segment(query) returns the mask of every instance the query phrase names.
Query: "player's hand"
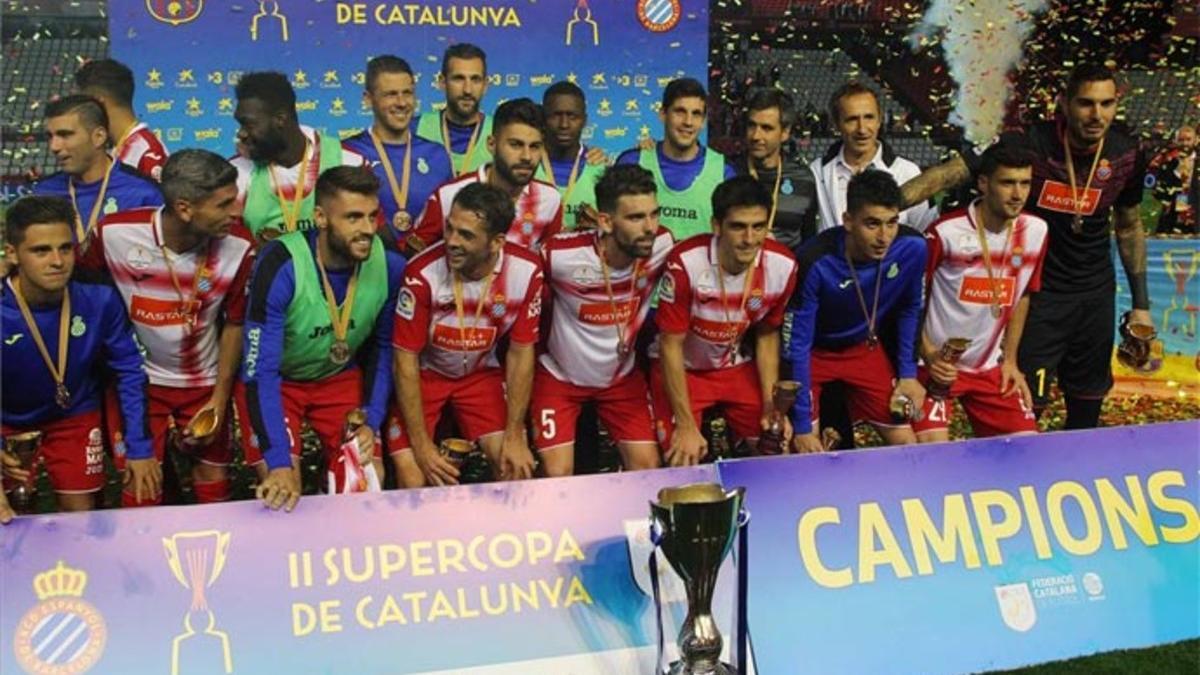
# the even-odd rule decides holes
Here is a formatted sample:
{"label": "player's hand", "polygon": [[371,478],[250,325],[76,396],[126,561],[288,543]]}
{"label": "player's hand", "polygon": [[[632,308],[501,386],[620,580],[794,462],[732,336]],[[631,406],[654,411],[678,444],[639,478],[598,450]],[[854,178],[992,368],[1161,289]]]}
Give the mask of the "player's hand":
{"label": "player's hand", "polygon": [[931,378],[937,382],[946,386],[950,386],[956,381],[958,369],[957,366],[939,357],[933,357],[935,358],[926,360],[928,371]]}
{"label": "player's hand", "polygon": [[358,444],[358,458],[360,465],[365,466],[370,465],[374,458],[374,451],[377,440],[377,433],[365,424],[358,428],[354,434]]}
{"label": "player's hand", "polygon": [[532,478],[535,465],[535,460],[529,447],[524,428],[519,431],[506,432],[502,444],[499,462],[501,478],[505,480],[519,480]]}
{"label": "player's hand", "polygon": [[597,165],[603,165],[607,163],[607,157],[604,151],[598,147],[590,146],[586,155],[586,160],[588,165],[596,166]]}
{"label": "player's hand", "polygon": [[671,443],[666,453],[665,458],[669,466],[689,466],[698,464],[707,454],[708,450],[707,443],[697,426],[692,425],[687,427],[677,427],[672,435]]}
{"label": "player's hand", "polygon": [[824,452],[824,447],[816,431],[805,434],[798,434],[792,437],[792,444],[797,454],[808,454]]}
{"label": "player's hand", "polygon": [[16,482],[23,483],[27,483],[31,478],[31,471],[23,468],[20,458],[15,453],[5,451],[0,453],[0,464],[2,467],[4,477]]}
{"label": "player's hand", "polygon": [[656,145],[655,140],[651,137],[647,136],[639,139],[637,146],[638,150],[648,150],[655,149]]}
{"label": "player's hand", "polygon": [[219,430],[224,422],[222,412],[227,408],[228,400],[223,401],[212,398],[200,409],[193,415],[192,420],[211,410],[215,421],[212,431],[204,436],[195,436],[190,428],[190,424],[183,427],[179,430],[179,438],[181,443],[191,448],[206,446],[210,444],[217,438]]}
{"label": "player's hand", "polygon": [[0,525],[5,525],[12,521],[16,514],[9,504],[6,496],[3,490],[0,488]]}
{"label": "player's hand", "polygon": [[899,395],[907,396],[912,402],[914,412],[922,410],[926,393],[924,388],[916,378],[900,378],[893,390],[892,397]]}
{"label": "player's hand", "polygon": [[576,215],[576,230],[585,229],[597,229],[599,219],[598,212],[591,204],[581,203],[577,206]]}
{"label": "player's hand", "polygon": [[425,477],[428,484],[436,486],[457,485],[459,481],[460,473],[456,467],[440,454],[432,442],[427,441],[422,447],[414,446],[413,452],[415,461]]}
{"label": "player's hand", "polygon": [[291,512],[296,505],[301,495],[301,489],[298,472],[293,467],[282,467],[269,470],[267,477],[259,485],[256,490],[256,498],[261,499],[267,507],[273,510],[277,510],[282,507],[286,512]]}
{"label": "player's hand", "polygon": [[1131,309],[1129,317],[1129,323],[1132,325],[1140,324],[1141,325],[1153,326],[1154,323],[1149,310],[1145,309]]}
{"label": "player's hand", "polygon": [[[789,441],[793,438],[793,428],[790,420],[787,415],[782,415],[782,439],[784,443],[782,447],[784,453],[786,454],[790,445]],[[774,410],[772,409],[764,412],[760,418],[760,429],[764,432],[770,431],[772,420],[774,416]]]}
{"label": "player's hand", "polygon": [[1009,396],[1015,392],[1019,394],[1026,409],[1032,409],[1033,405],[1031,391],[1022,373],[1016,364],[1006,361],[1001,364],[1001,396]]}
{"label": "player's hand", "polygon": [[138,503],[156,498],[160,493],[162,486],[162,468],[157,459],[152,457],[143,459],[127,459],[124,477],[124,488],[126,492],[131,492]]}

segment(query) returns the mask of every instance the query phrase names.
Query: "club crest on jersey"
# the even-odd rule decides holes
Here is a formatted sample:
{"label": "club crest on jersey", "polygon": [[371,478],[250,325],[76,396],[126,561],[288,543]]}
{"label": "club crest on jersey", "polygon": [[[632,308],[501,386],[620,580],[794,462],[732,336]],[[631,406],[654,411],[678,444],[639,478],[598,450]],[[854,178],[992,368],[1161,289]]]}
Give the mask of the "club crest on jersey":
{"label": "club crest on jersey", "polygon": [[103,618],[94,606],[82,598],[88,582],[88,576],[85,570],[70,568],[61,559],[54,567],[44,571],[34,577],[32,585],[39,601],[18,622],[13,639],[13,647],[18,663],[25,671],[41,675],[53,673],[82,673],[92,668],[102,657],[107,641],[107,629]]}
{"label": "club crest on jersey", "polygon": [[1111,165],[1108,159],[1105,158],[1100,160],[1096,173],[1096,178],[1102,181],[1106,181],[1112,177],[1112,170]]}
{"label": "club crest on jersey", "polygon": [[417,169],[419,173],[423,174],[428,174],[430,168],[424,157],[417,159]]}
{"label": "club crest on jersey", "polygon": [[747,302],[747,307],[753,312],[757,312],[761,310],[763,305],[763,293],[761,289],[756,288],[752,290]]}
{"label": "club crest on jersey", "polygon": [[82,337],[86,332],[86,326],[81,315],[74,315],[70,327],[70,333],[74,338]]}
{"label": "club crest on jersey", "polygon": [[1023,259],[1022,255],[1023,251],[1022,247],[1017,246],[1012,249],[1011,261],[1012,267],[1019,267],[1022,265]]}
{"label": "club crest on jersey", "polygon": [[106,215],[110,215],[117,212],[119,208],[115,197],[108,197],[105,201],[102,211]]}
{"label": "club crest on jersey", "polygon": [[780,192],[785,195],[790,195],[794,193],[794,187],[792,182],[790,178],[783,181],[780,188]]}
{"label": "club crest on jersey", "polygon": [[506,297],[502,294],[498,294],[494,296],[491,310],[491,314],[497,319],[503,317],[506,312]]}
{"label": "club crest on jersey", "polygon": [[889,268],[886,275],[886,279],[892,279],[898,276],[899,270],[898,263],[893,262]]}

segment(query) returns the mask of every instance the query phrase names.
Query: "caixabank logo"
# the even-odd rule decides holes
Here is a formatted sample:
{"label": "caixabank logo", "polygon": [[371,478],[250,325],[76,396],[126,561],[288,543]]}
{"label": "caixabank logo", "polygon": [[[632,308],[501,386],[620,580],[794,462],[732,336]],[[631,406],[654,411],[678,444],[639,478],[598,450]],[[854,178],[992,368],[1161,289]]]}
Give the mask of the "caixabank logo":
{"label": "caixabank logo", "polygon": [[78,675],[91,669],[101,658],[107,641],[107,630],[104,620],[94,606],[82,599],[88,581],[87,572],[67,566],[62,560],[55,567],[39,574],[34,578],[33,587],[39,602],[22,617],[15,632],[13,646],[18,663],[26,671],[35,675]]}

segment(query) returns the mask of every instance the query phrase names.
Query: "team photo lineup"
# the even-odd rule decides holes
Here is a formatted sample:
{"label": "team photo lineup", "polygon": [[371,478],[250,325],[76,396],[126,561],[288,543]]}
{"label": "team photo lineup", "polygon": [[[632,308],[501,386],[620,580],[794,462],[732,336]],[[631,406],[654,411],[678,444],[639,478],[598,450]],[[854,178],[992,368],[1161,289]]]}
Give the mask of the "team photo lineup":
{"label": "team photo lineup", "polygon": [[[293,510],[301,496],[455,485],[475,463],[494,481],[584,473],[601,445],[616,449],[622,471],[693,465],[724,457],[851,450],[864,424],[887,446],[961,439],[950,420],[964,413],[973,438],[1036,433],[1055,386],[1064,397],[1066,429],[1096,428],[1113,381],[1112,355],[1134,368],[1148,361],[1154,336],[1141,205],[1148,161],[1135,138],[1113,126],[1121,93],[1118,73],[1101,63],[1078,63],[1058,86],[1056,113],[922,170],[880,139],[886,118],[875,87],[849,80],[833,92],[826,115],[840,138],[809,165],[784,152],[800,114],[790,94],[769,85],[747,92],[739,112],[745,153],[728,157],[700,142],[708,121],[709,93],[700,79],[677,77],[661,89],[661,130],[616,156],[583,143],[587,94],[568,79],[548,85],[539,99],[490,100],[487,53],[460,41],[438,55],[445,107],[418,114],[412,56],[376,55],[366,66],[362,97],[374,116],[369,128],[343,139],[304,124],[289,77],[274,71],[246,72],[236,84],[237,146],[229,159],[203,149],[168,148],[133,112],[134,75],[128,66],[108,58],[85,62],[74,75],[75,91],[44,105],[44,137],[60,168],[6,208],[2,307],[2,522],[29,511],[31,486],[43,471],[59,511],[99,509],[110,474],[119,475],[122,508],[180,502],[163,473],[176,453],[186,457],[193,501],[213,504],[235,496],[232,466],[252,466],[254,496],[273,509]],[[1132,309],[1117,317],[1118,285],[1131,295]],[[316,446],[320,459],[315,478],[301,456]]]}

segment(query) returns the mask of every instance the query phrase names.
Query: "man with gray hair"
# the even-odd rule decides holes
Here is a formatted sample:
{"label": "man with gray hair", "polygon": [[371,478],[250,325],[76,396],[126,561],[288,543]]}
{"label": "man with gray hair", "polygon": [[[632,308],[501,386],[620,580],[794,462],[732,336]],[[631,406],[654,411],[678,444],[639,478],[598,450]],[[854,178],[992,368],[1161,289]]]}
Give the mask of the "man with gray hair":
{"label": "man with gray hair", "polygon": [[[105,218],[91,233],[81,267],[107,271],[122,296],[140,344],[145,348],[150,432],[154,455],[125,458],[119,433],[110,438],[119,469],[126,463],[133,472],[147,471],[158,477],[168,444],[194,454],[193,483],[197,501],[204,503],[229,499],[227,468],[232,456],[229,427],[231,393],[240,360],[246,287],[253,259],[253,239],[240,220],[236,169],[228,161],[209,151],[188,148],[171,156],[162,169],[161,184],[166,206],[131,209]],[[161,492],[147,496],[124,492],[122,502],[127,506],[161,503]]]}

